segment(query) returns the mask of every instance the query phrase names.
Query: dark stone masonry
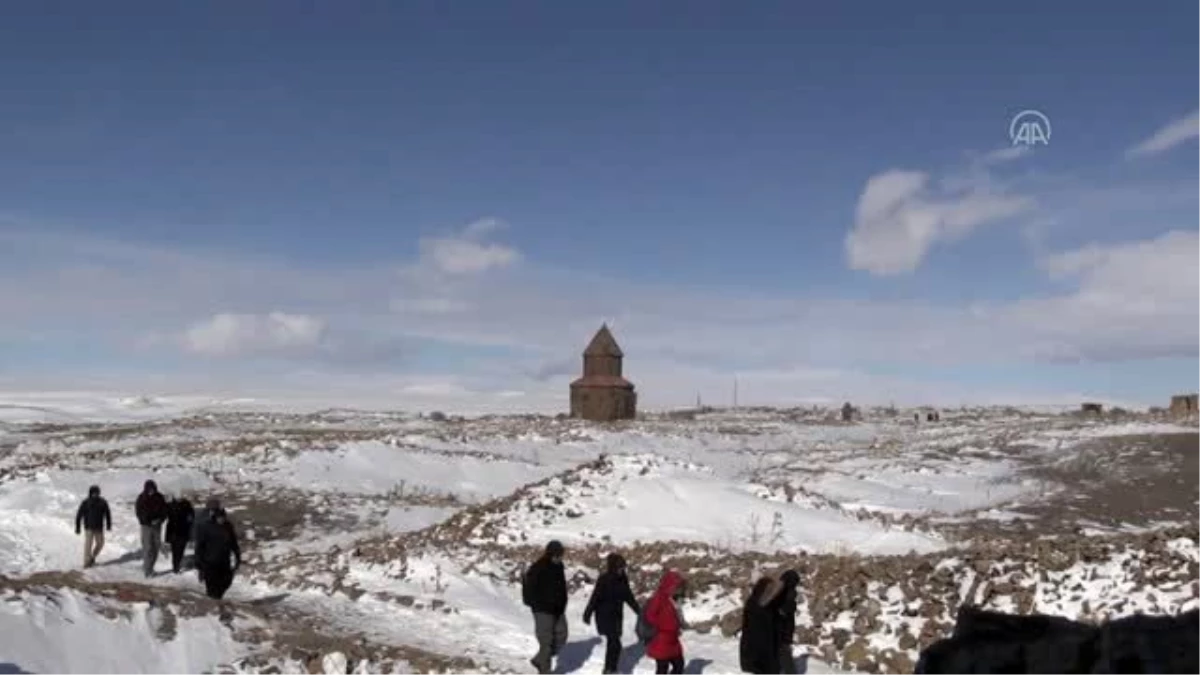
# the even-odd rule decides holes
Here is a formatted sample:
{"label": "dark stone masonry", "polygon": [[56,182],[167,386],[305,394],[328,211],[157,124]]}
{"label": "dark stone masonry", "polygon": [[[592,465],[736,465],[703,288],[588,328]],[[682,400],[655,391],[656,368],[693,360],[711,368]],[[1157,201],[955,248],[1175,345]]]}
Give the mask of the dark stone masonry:
{"label": "dark stone masonry", "polygon": [[633,384],[622,376],[623,353],[606,325],[602,325],[583,353],[583,376],[570,384],[570,417],[599,421],[609,421],[636,418],[636,395]]}

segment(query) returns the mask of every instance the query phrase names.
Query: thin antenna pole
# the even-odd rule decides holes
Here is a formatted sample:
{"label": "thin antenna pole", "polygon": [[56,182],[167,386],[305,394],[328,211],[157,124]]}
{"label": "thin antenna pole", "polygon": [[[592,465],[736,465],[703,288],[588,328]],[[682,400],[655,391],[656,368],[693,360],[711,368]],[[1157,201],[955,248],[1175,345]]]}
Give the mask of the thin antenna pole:
{"label": "thin antenna pole", "polygon": [[733,407],[736,409],[738,406],[738,379],[735,374],[733,384]]}

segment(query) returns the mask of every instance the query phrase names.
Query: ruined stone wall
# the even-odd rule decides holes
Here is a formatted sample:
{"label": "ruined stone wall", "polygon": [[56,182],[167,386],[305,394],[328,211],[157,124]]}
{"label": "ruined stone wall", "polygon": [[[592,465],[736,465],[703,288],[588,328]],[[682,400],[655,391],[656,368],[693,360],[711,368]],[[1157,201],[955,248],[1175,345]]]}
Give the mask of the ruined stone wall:
{"label": "ruined stone wall", "polygon": [[571,417],[597,421],[608,421],[624,419],[632,419],[636,417],[636,393],[630,388],[577,386],[571,389]]}

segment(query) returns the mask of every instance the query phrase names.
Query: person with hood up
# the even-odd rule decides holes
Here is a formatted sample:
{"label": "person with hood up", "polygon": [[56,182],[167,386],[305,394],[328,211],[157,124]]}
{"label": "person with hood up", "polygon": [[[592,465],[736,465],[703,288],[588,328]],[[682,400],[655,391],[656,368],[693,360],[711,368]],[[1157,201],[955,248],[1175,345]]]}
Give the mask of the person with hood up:
{"label": "person with hood up", "polygon": [[152,576],[162,542],[162,526],[167,517],[167,504],[165,499],[158,489],[154,480],[146,480],[143,491],[135,501],[135,513],[141,529],[141,541],[143,557],[143,571],[146,577]]}
{"label": "person with hood up", "polygon": [[740,667],[744,673],[796,673],[792,644],[794,638],[796,605],[798,594],[799,574],[794,570],[787,570],[781,574],[765,575],[755,584],[743,610],[743,619],[740,640]]}
{"label": "person with hood up", "polygon": [[231,585],[235,574],[241,563],[241,553],[235,528],[217,498],[211,498],[207,501],[205,511],[196,530],[194,553],[196,566],[200,581],[205,584],[206,595],[220,601]]}
{"label": "person with hood up", "polygon": [[624,607],[629,606],[636,616],[641,611],[631,589],[626,570],[627,566],[624,558],[616,553],[610,553],[606,559],[606,569],[597,579],[595,587],[583,614],[584,624],[590,624],[593,614],[596,618],[597,633],[607,639],[603,674],[618,673],[619,660],[622,650],[621,642],[623,630]]}
{"label": "person with hood up", "polygon": [[172,571],[176,574],[180,573],[183,558],[186,548],[192,537],[195,514],[194,508],[189,500],[185,497],[173,498],[168,502],[168,512],[165,538],[171,550]]}
{"label": "person with hood up", "polygon": [[[792,647],[795,639],[797,606],[799,595],[798,587],[800,580],[800,575],[796,570],[790,569],[781,574],[782,589],[775,603],[779,638],[778,646],[779,650],[781,667],[780,672],[788,675],[797,673],[796,665]],[[769,587],[764,599],[769,596],[771,589]]]}
{"label": "person with hood up", "polygon": [[535,633],[539,646],[538,653],[529,661],[540,673],[550,673],[552,668],[552,660],[567,640],[568,630],[565,615],[568,597],[563,558],[565,550],[559,541],[551,541],[547,545],[542,556],[529,566],[524,576],[522,586],[523,603],[533,612]]}
{"label": "person with hood up", "polygon": [[647,603],[645,610],[645,620],[652,627],[654,634],[647,645],[645,654],[656,660],[656,674],[678,674],[683,672],[684,658],[680,636],[682,631],[686,626],[679,604],[684,594],[686,581],[676,570],[669,570],[662,578],[656,592]]}
{"label": "person with hood up", "polygon": [[104,544],[104,530],[112,531],[111,514],[107,501],[102,497],[99,486],[94,485],[89,487],[88,496],[80,504],[75,521],[75,531],[77,535],[81,533],[81,524],[84,530],[84,568],[91,568],[95,563],[96,559]]}

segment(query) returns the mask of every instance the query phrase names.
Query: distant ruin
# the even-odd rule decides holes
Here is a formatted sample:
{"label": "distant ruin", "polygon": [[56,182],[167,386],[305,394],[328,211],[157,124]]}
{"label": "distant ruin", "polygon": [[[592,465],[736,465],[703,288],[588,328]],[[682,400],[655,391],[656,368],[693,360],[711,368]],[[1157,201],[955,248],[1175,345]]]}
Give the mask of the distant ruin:
{"label": "distant ruin", "polygon": [[1169,415],[1177,417],[1184,417],[1198,414],[1198,394],[1192,393],[1193,394],[1172,395],[1169,408]]}
{"label": "distant ruin", "polygon": [[597,332],[583,353],[583,376],[570,383],[570,417],[596,421],[610,421],[636,418],[636,395],[633,384],[622,376],[623,353],[605,323]]}
{"label": "distant ruin", "polygon": [[1103,414],[1103,406],[1101,403],[1091,402],[1086,402],[1081,404],[1080,412],[1084,414],[1091,414],[1098,415]]}

